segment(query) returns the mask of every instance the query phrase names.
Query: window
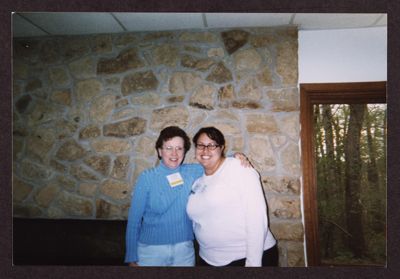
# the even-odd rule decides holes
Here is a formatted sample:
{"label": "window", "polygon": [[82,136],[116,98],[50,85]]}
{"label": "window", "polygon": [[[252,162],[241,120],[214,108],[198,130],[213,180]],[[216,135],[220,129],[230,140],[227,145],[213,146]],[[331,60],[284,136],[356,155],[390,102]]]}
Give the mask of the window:
{"label": "window", "polygon": [[301,141],[303,170],[304,210],[308,266],[326,265],[335,266],[355,265],[386,266],[386,82],[364,82],[366,83],[300,84],[301,104]]}

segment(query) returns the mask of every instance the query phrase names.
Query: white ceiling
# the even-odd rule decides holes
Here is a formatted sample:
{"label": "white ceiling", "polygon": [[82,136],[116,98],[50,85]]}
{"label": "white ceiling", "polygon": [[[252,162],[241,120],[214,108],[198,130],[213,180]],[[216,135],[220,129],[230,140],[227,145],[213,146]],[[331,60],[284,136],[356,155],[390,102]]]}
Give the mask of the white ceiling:
{"label": "white ceiling", "polygon": [[27,37],[61,35],[75,35],[148,31],[178,30],[187,29],[199,29],[204,30],[218,28],[257,27],[280,26],[293,25],[298,26],[299,30],[307,30],[359,28],[387,26],[387,14],[363,14],[301,13],[106,13],[92,12],[86,13],[78,12],[38,13],[12,13],[13,30],[13,37]]}

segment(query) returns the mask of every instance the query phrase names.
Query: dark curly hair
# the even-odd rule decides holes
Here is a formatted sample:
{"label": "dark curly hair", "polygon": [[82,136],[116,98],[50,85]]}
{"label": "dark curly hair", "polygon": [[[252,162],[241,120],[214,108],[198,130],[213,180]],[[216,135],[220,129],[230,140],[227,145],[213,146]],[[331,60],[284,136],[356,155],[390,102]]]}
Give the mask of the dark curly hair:
{"label": "dark curly hair", "polygon": [[175,137],[180,137],[183,139],[184,143],[184,150],[185,150],[184,154],[186,155],[186,154],[189,150],[191,145],[190,140],[188,136],[185,131],[184,131],[180,128],[176,126],[168,126],[161,131],[159,136],[156,142],[155,146],[159,160],[161,157],[158,152],[158,148],[162,148],[163,143]]}

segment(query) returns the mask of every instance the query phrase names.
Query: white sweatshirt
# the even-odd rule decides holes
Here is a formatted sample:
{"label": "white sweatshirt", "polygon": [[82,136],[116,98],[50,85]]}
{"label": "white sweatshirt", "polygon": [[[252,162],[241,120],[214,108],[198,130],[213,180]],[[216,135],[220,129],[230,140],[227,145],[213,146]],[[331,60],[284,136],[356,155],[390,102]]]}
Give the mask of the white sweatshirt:
{"label": "white sweatshirt", "polygon": [[236,260],[246,258],[246,266],[261,266],[262,255],[264,250],[268,249],[275,245],[276,241],[268,228],[268,220],[265,201],[258,173],[254,169],[242,167],[239,160],[232,158],[227,158],[214,174],[209,176],[204,175],[194,182],[187,206],[187,212],[193,223],[195,235],[200,247],[200,257],[213,266],[222,266]]}

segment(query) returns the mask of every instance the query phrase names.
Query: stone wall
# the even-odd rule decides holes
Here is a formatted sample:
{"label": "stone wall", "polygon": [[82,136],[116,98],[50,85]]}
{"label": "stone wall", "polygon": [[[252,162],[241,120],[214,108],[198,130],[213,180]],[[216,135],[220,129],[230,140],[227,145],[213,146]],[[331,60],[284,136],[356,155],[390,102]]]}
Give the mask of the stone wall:
{"label": "stone wall", "polygon": [[[226,135],[228,152],[242,151],[248,156],[262,176],[263,185],[269,205],[271,228],[279,241],[280,266],[304,266],[303,231],[300,207],[299,111],[297,44],[297,29],[284,27],[274,28],[249,28],[237,30],[230,29],[203,31],[147,32],[83,36],[47,37],[14,40],[13,67],[13,216],[51,218],[126,219],[130,203],[130,195],[136,178],[141,171],[157,164],[157,157],[154,148],[155,141],[161,129],[169,125],[179,125],[192,137],[200,127],[214,125]],[[194,153],[191,148],[185,162],[194,162]]]}

